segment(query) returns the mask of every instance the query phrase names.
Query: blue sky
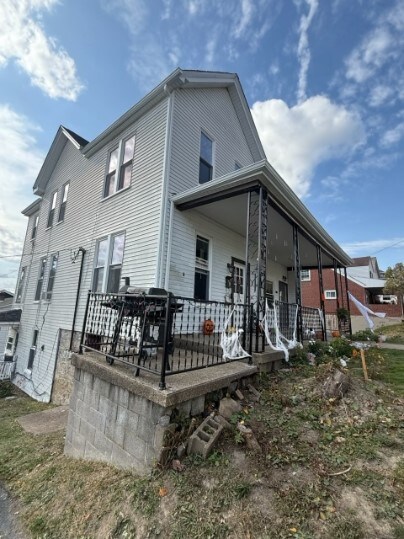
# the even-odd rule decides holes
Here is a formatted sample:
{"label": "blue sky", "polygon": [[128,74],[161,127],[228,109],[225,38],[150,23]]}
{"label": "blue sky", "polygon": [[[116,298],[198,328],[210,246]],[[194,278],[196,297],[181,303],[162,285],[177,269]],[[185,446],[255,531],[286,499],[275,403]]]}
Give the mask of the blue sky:
{"label": "blue sky", "polygon": [[21,252],[26,222],[19,212],[33,200],[32,187],[38,171],[60,123],[91,140],[176,67],[238,72],[269,161],[299,195],[327,231],[353,256],[376,255],[382,268],[404,260],[404,68],[404,0],[17,0],[2,0],[0,7],[1,30],[0,39],[0,288],[14,288],[19,259],[12,256]]}

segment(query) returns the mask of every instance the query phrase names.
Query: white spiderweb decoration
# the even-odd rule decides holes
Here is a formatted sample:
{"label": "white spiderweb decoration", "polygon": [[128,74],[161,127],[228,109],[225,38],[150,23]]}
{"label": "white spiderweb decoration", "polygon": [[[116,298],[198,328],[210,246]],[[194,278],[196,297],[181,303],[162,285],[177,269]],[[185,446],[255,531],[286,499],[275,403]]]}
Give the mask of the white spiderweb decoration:
{"label": "white spiderweb decoration", "polygon": [[[291,318],[292,318],[293,330],[292,339],[287,339],[281,332],[279,327],[277,311],[275,303],[270,308],[267,300],[266,302],[265,315],[262,321],[267,344],[275,351],[283,351],[287,363],[289,360],[289,350],[301,345],[297,340],[296,334],[297,330],[297,323],[298,305],[293,306],[294,311]],[[274,335],[271,339],[271,329]]]}
{"label": "white spiderweb decoration", "polygon": [[243,333],[243,329],[234,328],[236,329],[232,332],[229,332],[227,329],[234,313],[237,307],[234,307],[231,312],[225,323],[221,333],[220,345],[221,345],[223,352],[223,359],[227,359],[232,360],[242,359],[247,357],[251,357],[243,348],[240,342],[239,337]]}

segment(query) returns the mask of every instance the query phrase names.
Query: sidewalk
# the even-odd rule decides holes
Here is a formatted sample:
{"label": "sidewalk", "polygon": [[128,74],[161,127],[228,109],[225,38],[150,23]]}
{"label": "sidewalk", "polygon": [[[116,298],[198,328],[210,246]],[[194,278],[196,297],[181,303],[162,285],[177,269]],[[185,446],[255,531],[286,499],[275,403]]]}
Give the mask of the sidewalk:
{"label": "sidewalk", "polygon": [[388,343],[380,343],[378,344],[379,348],[400,350],[404,351],[404,344]]}

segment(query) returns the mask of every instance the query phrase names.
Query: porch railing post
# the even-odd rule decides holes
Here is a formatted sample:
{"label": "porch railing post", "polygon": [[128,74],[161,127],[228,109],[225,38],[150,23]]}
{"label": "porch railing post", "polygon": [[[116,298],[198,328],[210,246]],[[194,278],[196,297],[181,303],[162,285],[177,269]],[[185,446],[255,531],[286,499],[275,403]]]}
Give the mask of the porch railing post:
{"label": "porch railing post", "polygon": [[252,356],[252,349],[253,331],[254,311],[254,306],[251,304],[249,307],[249,348],[248,353],[249,351],[250,356]]}
{"label": "porch railing post", "polygon": [[335,258],[333,258],[334,281],[335,282],[336,302],[336,311],[338,324],[338,328],[341,332],[341,326],[340,321],[338,317],[338,313],[340,306],[339,298],[338,283],[338,273],[337,262]]}
{"label": "porch railing post", "polygon": [[293,238],[294,256],[295,278],[295,296],[296,302],[298,306],[297,317],[297,336],[299,341],[302,342],[303,338],[302,318],[301,313],[301,277],[300,254],[300,248],[298,234],[298,227],[295,223],[293,226]]}
{"label": "porch railing post", "polygon": [[83,347],[85,332],[89,307],[91,293],[90,289],[88,292],[86,304],[83,321],[82,331],[80,340],[79,353],[80,354],[84,353],[83,352]]}
{"label": "porch railing post", "polygon": [[327,329],[326,316],[324,296],[323,271],[322,273],[322,254],[320,245],[316,244],[317,253],[318,273],[319,283],[320,303],[320,307],[323,313],[323,340],[327,342]]}
{"label": "porch railing post", "polygon": [[165,321],[163,341],[163,353],[161,371],[159,387],[162,390],[166,388],[166,383],[165,381],[168,362],[169,348],[169,343],[171,328],[171,298],[170,294],[167,294],[166,305]]}
{"label": "porch railing post", "polygon": [[347,271],[346,267],[344,267],[344,271],[345,283],[346,294],[347,308],[349,312],[349,328],[350,336],[352,336],[352,326],[350,310],[350,302],[348,286],[348,282]]}

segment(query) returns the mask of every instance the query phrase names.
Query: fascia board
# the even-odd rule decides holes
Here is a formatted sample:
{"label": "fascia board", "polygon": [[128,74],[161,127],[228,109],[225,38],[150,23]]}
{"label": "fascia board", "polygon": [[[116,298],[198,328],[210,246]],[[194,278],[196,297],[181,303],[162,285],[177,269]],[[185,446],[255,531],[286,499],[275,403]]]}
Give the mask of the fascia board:
{"label": "fascia board", "polygon": [[30,216],[35,213],[39,210],[42,199],[40,198],[33,202],[27,207],[23,210],[20,212],[24,215],[29,217]]}

